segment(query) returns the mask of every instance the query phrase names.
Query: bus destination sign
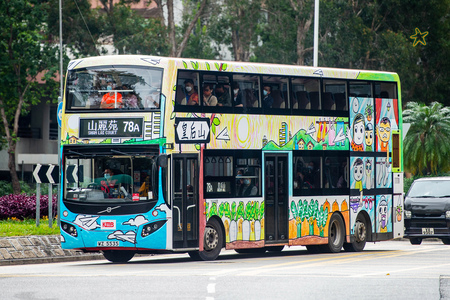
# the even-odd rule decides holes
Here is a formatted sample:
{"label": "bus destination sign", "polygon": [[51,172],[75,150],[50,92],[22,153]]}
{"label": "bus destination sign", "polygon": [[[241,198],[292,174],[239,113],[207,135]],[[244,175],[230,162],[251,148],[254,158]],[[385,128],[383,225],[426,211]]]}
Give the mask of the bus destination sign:
{"label": "bus destination sign", "polygon": [[80,118],[80,127],[79,138],[106,138],[110,137],[133,138],[142,138],[143,134],[143,118],[105,118],[91,119],[93,118],[86,119]]}
{"label": "bus destination sign", "polygon": [[210,139],[210,118],[176,118],[175,123],[175,133],[176,131],[175,140],[176,143],[209,143]]}

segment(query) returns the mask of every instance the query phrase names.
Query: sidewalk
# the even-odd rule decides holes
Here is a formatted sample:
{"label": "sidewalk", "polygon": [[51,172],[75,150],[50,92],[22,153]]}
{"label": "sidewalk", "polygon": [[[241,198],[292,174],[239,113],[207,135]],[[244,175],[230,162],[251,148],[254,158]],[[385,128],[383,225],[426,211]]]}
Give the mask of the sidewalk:
{"label": "sidewalk", "polygon": [[59,235],[51,235],[47,236],[32,236],[10,237],[0,237],[0,265],[6,265],[29,264],[55,262],[74,261],[89,260],[104,259],[103,255],[99,253],[84,253],[81,251],[62,249],[59,240]]}

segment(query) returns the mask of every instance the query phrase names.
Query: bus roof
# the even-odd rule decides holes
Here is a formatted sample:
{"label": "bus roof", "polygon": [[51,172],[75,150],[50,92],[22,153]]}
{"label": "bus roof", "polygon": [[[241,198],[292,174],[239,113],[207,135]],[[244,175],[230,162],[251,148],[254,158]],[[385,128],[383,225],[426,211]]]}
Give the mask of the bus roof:
{"label": "bus roof", "polygon": [[161,64],[173,62],[177,69],[181,69],[205,71],[220,71],[240,73],[267,74],[293,76],[303,76],[363,80],[390,81],[399,81],[398,74],[394,72],[348,69],[304,66],[263,63],[256,63],[233,61],[209,60],[186,58],[178,58],[140,55],[111,55],[107,56],[100,56],[84,58],[70,61],[68,70],[90,67],[118,65],[117,66],[129,65],[142,66],[157,66]]}

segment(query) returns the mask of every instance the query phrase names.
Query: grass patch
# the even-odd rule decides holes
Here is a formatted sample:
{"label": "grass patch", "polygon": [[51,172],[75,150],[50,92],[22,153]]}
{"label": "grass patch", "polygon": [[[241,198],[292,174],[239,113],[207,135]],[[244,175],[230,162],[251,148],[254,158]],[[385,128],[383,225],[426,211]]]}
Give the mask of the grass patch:
{"label": "grass patch", "polygon": [[39,227],[36,227],[36,223],[35,219],[29,219],[21,220],[14,218],[10,218],[6,220],[0,220],[0,237],[24,236],[37,235],[56,235],[60,233],[59,227],[57,225],[56,218],[53,222],[52,228],[49,229],[48,218],[41,218]]}

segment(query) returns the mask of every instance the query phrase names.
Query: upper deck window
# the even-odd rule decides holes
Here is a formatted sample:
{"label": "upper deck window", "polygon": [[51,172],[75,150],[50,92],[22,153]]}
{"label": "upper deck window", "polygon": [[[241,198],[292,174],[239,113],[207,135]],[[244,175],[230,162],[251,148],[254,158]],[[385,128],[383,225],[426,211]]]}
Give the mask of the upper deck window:
{"label": "upper deck window", "polygon": [[101,67],[80,69],[69,71],[67,81],[66,107],[70,110],[116,109],[119,110],[159,109],[161,98],[162,74],[162,70],[153,68],[129,67],[131,66],[117,67]]}

